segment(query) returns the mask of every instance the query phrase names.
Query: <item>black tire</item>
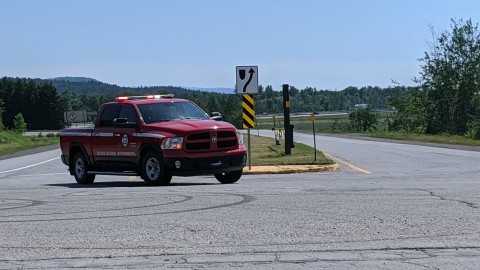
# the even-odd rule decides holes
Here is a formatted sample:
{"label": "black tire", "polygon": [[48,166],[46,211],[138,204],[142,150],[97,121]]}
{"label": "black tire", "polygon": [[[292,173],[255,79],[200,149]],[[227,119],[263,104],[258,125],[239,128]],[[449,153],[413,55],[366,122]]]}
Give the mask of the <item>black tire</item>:
{"label": "black tire", "polygon": [[142,179],[149,185],[162,186],[169,185],[172,178],[172,174],[168,172],[165,168],[162,157],[158,153],[154,151],[150,151],[143,157],[142,162]]}
{"label": "black tire", "polygon": [[83,153],[79,152],[74,155],[73,162],[71,166],[71,170],[73,170],[73,174],[78,184],[91,184],[93,183],[95,179],[95,175],[93,174],[89,174],[87,173],[88,169],[88,164],[86,159]]}
{"label": "black tire", "polygon": [[221,173],[215,174],[215,177],[220,183],[225,184],[229,184],[237,182],[241,177],[242,175],[242,170],[238,171],[234,171],[226,173]]}

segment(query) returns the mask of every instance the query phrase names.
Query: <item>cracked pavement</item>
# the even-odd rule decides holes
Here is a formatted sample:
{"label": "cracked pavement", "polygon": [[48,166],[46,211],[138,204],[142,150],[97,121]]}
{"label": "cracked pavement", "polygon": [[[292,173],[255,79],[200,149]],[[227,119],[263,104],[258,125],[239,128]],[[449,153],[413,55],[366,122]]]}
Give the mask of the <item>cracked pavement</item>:
{"label": "cracked pavement", "polygon": [[[245,175],[237,184],[221,185],[211,176],[185,178],[175,177],[169,187],[148,187],[141,180],[124,177],[100,176],[92,187],[77,185],[58,159],[59,150],[0,160],[0,269],[237,269],[477,269],[480,264],[480,197],[478,192],[480,152],[411,145],[318,136],[318,148],[354,166],[339,164],[340,171],[296,174]],[[306,134],[295,134],[296,141],[309,144],[311,139]],[[35,162],[42,165],[28,167]]]}
{"label": "cracked pavement", "polygon": [[476,269],[472,267],[480,264],[480,248],[430,249],[416,249],[362,250],[341,250],[314,252],[249,253],[233,254],[170,255],[118,257],[112,258],[91,258],[87,260],[83,258],[13,261],[0,263],[0,269],[67,269],[71,268],[92,269],[114,269],[120,267],[124,269],[222,269],[231,268],[254,269],[335,269],[339,268],[344,269]]}

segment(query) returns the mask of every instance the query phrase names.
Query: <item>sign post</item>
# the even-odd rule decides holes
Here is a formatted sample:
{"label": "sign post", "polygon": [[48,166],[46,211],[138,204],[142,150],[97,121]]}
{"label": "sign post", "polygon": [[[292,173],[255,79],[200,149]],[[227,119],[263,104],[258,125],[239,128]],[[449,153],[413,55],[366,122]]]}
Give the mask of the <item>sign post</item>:
{"label": "sign post", "polygon": [[255,118],[254,101],[253,94],[258,94],[258,66],[236,66],[236,93],[242,95],[243,121],[243,128],[247,128],[248,138],[248,156],[249,170],[251,170],[251,142],[250,129],[255,127]]}
{"label": "sign post", "polygon": [[280,137],[278,133],[280,132],[276,130],[276,125],[275,121],[276,123],[275,115],[273,115],[272,118],[273,123],[273,127],[272,129],[274,132],[275,137],[276,145],[280,145]]}

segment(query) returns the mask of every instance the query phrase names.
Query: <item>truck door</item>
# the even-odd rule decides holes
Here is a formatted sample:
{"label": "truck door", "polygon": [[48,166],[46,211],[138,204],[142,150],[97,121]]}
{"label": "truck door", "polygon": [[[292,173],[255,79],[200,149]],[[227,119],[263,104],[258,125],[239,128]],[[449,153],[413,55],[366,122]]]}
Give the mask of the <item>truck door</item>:
{"label": "truck door", "polygon": [[139,120],[132,104],[122,104],[119,115],[119,118],[123,118],[127,119],[128,127],[114,129],[114,135],[119,133],[120,137],[117,143],[117,156],[119,161],[128,166],[132,166],[134,168],[138,168],[138,161],[139,149],[140,145],[137,140],[137,136],[135,136],[138,131],[138,126]]}
{"label": "truck door", "polygon": [[101,165],[105,163],[110,165],[118,161],[117,152],[118,143],[121,139],[120,138],[120,134],[115,134],[114,129],[113,123],[113,119],[118,118],[119,116],[121,107],[120,104],[111,104],[104,107],[99,117],[100,117],[98,124],[95,128],[92,134],[92,150],[95,160],[97,164]]}

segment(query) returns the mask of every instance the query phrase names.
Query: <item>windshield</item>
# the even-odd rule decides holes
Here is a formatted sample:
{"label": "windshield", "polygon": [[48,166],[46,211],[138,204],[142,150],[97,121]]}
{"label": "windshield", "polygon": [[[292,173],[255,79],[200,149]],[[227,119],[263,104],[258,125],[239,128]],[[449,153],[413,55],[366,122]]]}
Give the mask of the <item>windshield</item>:
{"label": "windshield", "polygon": [[208,115],[202,110],[198,106],[191,102],[164,102],[160,103],[142,104],[137,105],[143,119],[147,124],[151,123],[167,121],[173,120],[192,119],[209,119]]}

